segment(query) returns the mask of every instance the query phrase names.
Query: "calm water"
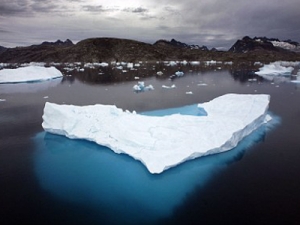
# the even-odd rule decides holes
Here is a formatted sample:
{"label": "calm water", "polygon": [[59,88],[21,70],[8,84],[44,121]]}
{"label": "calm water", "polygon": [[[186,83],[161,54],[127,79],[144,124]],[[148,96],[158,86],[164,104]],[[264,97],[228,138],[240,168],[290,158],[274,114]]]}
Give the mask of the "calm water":
{"label": "calm water", "polygon": [[[40,83],[0,85],[0,99],[6,99],[0,103],[0,199],[1,209],[0,218],[1,224],[300,224],[300,122],[300,86],[292,83],[274,83],[243,73],[230,73],[226,70],[205,71],[195,68],[180,68],[185,71],[185,76],[171,81],[167,77],[157,78],[152,76],[154,68],[148,65],[145,69],[141,67],[132,74],[119,72],[110,77],[113,72],[108,69],[101,75],[87,69],[84,73],[76,73],[61,80]],[[94,104],[114,104],[121,108],[151,114],[162,115],[174,112],[169,110],[151,111],[176,107],[183,113],[190,113],[190,107],[181,107],[210,100],[226,93],[262,93],[271,95],[270,111],[274,118],[272,123],[262,128],[247,138],[235,149],[226,153],[203,158],[188,162],[167,171],[160,175],[150,175],[142,164],[124,155],[116,155],[106,148],[85,141],[73,140],[45,133],[41,127],[44,102],[51,102],[81,105]],[[152,84],[156,90],[142,93],[133,93],[132,88],[137,81],[134,76],[139,77],[147,85]],[[170,75],[179,68],[165,68],[164,73]],[[162,89],[162,85],[170,85],[176,84],[176,89]]]}

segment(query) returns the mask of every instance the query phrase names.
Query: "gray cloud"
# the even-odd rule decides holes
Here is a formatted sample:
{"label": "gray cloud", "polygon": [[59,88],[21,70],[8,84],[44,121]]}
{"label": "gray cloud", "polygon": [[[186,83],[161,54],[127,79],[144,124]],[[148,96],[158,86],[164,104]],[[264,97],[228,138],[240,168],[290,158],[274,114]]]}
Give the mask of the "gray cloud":
{"label": "gray cloud", "polygon": [[59,9],[63,9],[53,2],[45,0],[32,0],[30,7],[33,12],[43,13],[47,13],[59,10]]}
{"label": "gray cloud", "polygon": [[80,8],[83,8],[81,9],[87,12],[95,13],[108,12],[118,11],[118,9],[114,8],[105,7],[102,5],[84,5]]}
{"label": "gray cloud", "polygon": [[0,5],[0,15],[3,16],[7,16],[21,14],[27,11],[28,11],[28,4],[29,4],[27,0],[22,1],[18,0],[1,0]]}
{"label": "gray cloud", "polygon": [[136,8],[131,11],[134,13],[144,13],[150,11],[148,9],[140,7]]}
{"label": "gray cloud", "polygon": [[[194,0],[141,0],[138,7],[131,7],[130,1],[127,8],[121,5],[108,5],[104,3],[96,5],[83,0],[0,0],[0,27],[0,32],[4,35],[4,31],[19,32],[30,41],[35,30],[40,30],[42,26],[45,31],[34,35],[41,35],[34,39],[47,40],[50,34],[51,37],[77,39],[85,38],[93,36],[105,36],[126,37],[143,41],[153,42],[160,38],[169,39],[174,38],[186,43],[229,48],[237,39],[247,35],[252,37],[257,36],[264,36],[282,39],[290,39],[300,42],[300,31],[299,27],[300,15],[300,0],[271,0],[257,0],[247,1],[225,0],[204,0],[200,1]],[[58,16],[71,15],[60,25],[60,19],[54,19]],[[5,36],[7,42],[15,40],[6,32]],[[118,12],[110,15],[106,12]]]}
{"label": "gray cloud", "polygon": [[0,27],[0,33],[9,33],[11,32],[5,29],[1,29]]}

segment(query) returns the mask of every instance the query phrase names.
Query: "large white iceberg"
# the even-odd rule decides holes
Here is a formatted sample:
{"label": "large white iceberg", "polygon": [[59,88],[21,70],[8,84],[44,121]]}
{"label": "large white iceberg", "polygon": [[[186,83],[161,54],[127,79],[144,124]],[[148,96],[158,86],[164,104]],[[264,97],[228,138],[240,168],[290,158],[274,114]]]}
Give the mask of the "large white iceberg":
{"label": "large white iceberg", "polygon": [[29,67],[24,67],[13,69],[4,69],[0,70],[0,83],[15,83],[28,82],[32,82],[48,80],[61,77],[63,76],[61,72],[59,70],[54,67],[49,67],[31,66],[27,66]]}
{"label": "large white iceberg", "polygon": [[263,66],[264,67],[259,68],[259,71],[258,71],[254,73],[260,76],[268,75],[272,75],[276,76],[277,75],[286,76],[290,76],[292,71],[295,69],[291,66],[293,64],[288,64],[284,62],[277,61]]}
{"label": "large white iceberg", "polygon": [[267,113],[269,102],[269,95],[254,95],[226,94],[208,102],[198,105],[199,110],[206,111],[207,116],[195,116],[176,114],[160,117],[142,115],[128,112],[111,105],[76,106],[72,105],[59,105],[47,102],[45,105],[42,125],[45,131],[56,134],[63,135],[75,139],[86,139],[108,147],[116,153],[124,153],[143,163],[151,173],[160,173],[167,169],[192,159],[206,155],[227,151],[235,147],[239,141],[266,122],[272,118]]}

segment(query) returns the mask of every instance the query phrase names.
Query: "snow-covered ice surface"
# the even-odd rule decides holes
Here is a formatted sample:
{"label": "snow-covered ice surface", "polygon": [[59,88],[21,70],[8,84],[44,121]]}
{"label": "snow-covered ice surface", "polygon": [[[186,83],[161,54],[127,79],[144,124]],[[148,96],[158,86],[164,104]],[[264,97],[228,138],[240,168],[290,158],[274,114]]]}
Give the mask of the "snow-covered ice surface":
{"label": "snow-covered ice surface", "polygon": [[49,67],[31,66],[27,66],[29,67],[24,67],[13,69],[4,69],[0,70],[0,83],[15,83],[30,82],[34,82],[48,80],[61,77],[63,76],[61,72],[57,69],[54,67]]}
{"label": "snow-covered ice surface", "polygon": [[124,153],[143,163],[151,173],[160,173],[167,169],[192,159],[206,155],[227,151],[233,148],[246,136],[271,119],[267,112],[269,101],[269,95],[252,95],[228,94],[219,97],[209,102],[198,105],[200,111],[205,111],[207,116],[195,116],[176,114],[161,117],[153,116],[148,116],[124,111],[115,106],[103,105],[84,106],[62,105],[47,102],[45,105],[42,125],[45,131],[55,134],[64,135],[73,139],[83,139],[95,142],[100,145],[106,146],[117,153]]}

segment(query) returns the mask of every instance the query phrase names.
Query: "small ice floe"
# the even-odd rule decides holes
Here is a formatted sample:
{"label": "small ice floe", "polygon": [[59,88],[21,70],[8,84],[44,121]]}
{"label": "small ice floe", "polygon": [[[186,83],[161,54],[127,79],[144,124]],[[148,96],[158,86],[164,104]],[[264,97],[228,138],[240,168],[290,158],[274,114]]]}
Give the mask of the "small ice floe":
{"label": "small ice floe", "polygon": [[139,81],[136,85],[133,86],[133,90],[136,92],[142,92],[147,91],[154,90],[154,87],[151,85],[145,86],[144,82],[143,81]]}
{"label": "small ice floe", "polygon": [[134,63],[128,63],[127,66],[127,68],[132,69],[134,67],[133,64]]}
{"label": "small ice floe", "polygon": [[134,77],[135,80],[139,80],[141,78],[137,77]]}
{"label": "small ice floe", "polygon": [[123,66],[117,66],[116,69],[123,70]]}
{"label": "small ice floe", "polygon": [[163,74],[163,72],[162,71],[158,71],[156,74],[159,76],[162,76]]}
{"label": "small ice floe", "polygon": [[175,75],[179,77],[183,76],[184,74],[185,73],[181,71],[177,71],[176,73],[175,71]]}
{"label": "small ice floe", "polygon": [[253,79],[248,79],[249,82],[256,82],[258,80],[255,78],[251,78]]}
{"label": "small ice floe", "polygon": [[74,70],[74,68],[64,67],[66,68],[62,68],[66,71],[69,72]]}
{"label": "small ice floe", "polygon": [[86,68],[95,69],[95,65],[92,63],[85,63],[84,66]]}
{"label": "small ice floe", "polygon": [[170,86],[164,85],[162,85],[162,88],[169,89],[177,88],[176,87],[176,85],[174,84]]}
{"label": "small ice floe", "polygon": [[174,72],[176,73],[172,75],[171,74],[170,79],[174,79],[178,77],[182,77],[184,74],[184,72],[180,71],[176,71],[178,72]]}
{"label": "small ice floe", "polygon": [[82,68],[78,70],[81,72],[85,72],[83,71],[86,69]]}
{"label": "small ice floe", "polygon": [[254,66],[258,65],[259,66],[263,66],[263,63],[259,62],[255,62],[254,65]]}
{"label": "small ice floe", "polygon": [[5,102],[7,100],[5,99],[0,99],[0,102]]}
{"label": "small ice floe", "polygon": [[194,93],[191,91],[185,93],[188,95],[192,95]]}
{"label": "small ice floe", "polygon": [[185,60],[180,63],[183,65],[187,65],[189,63]]}
{"label": "small ice floe", "polygon": [[103,62],[98,65],[102,67],[107,67],[109,64],[105,62]]}
{"label": "small ice floe", "polygon": [[201,83],[197,84],[197,86],[207,86],[207,84],[205,83]]}
{"label": "small ice floe", "polygon": [[176,66],[178,64],[174,61],[170,61],[168,64],[168,66]]}
{"label": "small ice floe", "polygon": [[49,98],[49,96],[45,96],[42,98],[47,99]]}
{"label": "small ice floe", "polygon": [[208,65],[213,65],[217,64],[217,61],[213,60],[209,60],[211,61],[205,61],[205,64]]}
{"label": "small ice floe", "polygon": [[193,65],[200,65],[200,62],[198,61],[191,61],[190,64]]}

